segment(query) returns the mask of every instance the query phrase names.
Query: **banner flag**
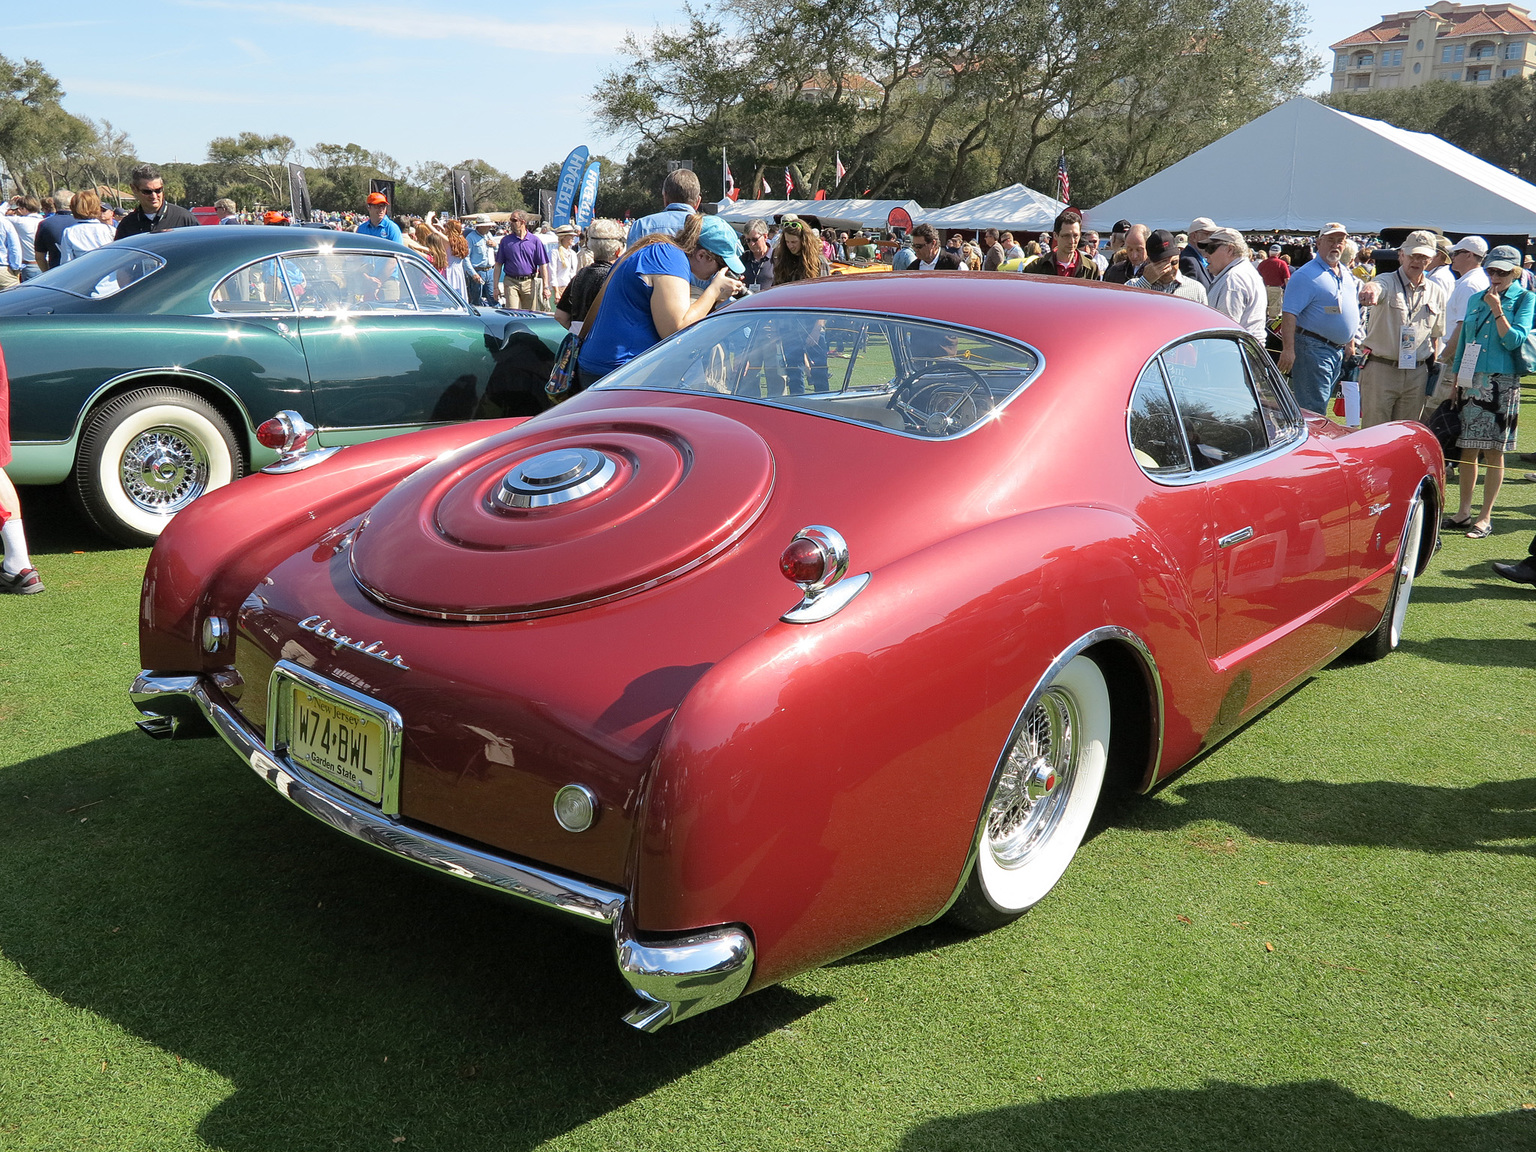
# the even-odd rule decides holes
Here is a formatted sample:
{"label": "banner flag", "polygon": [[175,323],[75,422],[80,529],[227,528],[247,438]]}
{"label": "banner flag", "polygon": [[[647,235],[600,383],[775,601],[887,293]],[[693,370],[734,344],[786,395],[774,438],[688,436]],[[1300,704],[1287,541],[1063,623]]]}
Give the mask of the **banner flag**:
{"label": "banner flag", "polygon": [[570,221],[580,188],[583,171],[589,159],[589,150],[584,144],[572,150],[565,160],[560,173],[551,214],[547,219],[552,227],[557,227]]}
{"label": "banner flag", "polygon": [[845,178],[846,170],[843,165],[840,158],[840,153],[835,153],[835,168],[836,174],[835,187],[840,186]]}
{"label": "banner flag", "polygon": [[470,171],[457,169],[450,172],[454,215],[461,218],[470,214],[473,210],[470,192]]}
{"label": "banner flag", "polygon": [[313,211],[308,191],[304,166],[290,162],[288,169],[292,217],[295,222],[310,222]]}
{"label": "banner flag", "polygon": [[574,221],[577,228],[585,229],[592,223],[599,183],[600,169],[600,161],[594,161],[588,164],[582,179],[580,195]]}

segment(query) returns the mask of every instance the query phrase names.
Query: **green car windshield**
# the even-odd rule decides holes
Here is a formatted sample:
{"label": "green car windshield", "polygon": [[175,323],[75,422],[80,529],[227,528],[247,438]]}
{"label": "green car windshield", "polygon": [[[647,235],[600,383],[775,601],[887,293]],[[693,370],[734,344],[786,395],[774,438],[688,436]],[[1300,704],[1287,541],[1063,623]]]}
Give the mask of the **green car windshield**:
{"label": "green car windshield", "polygon": [[726,309],[693,325],[602,378],[600,388],[638,388],[718,394],[797,409],[923,438],[950,438],[993,417],[1032,378],[1040,359],[1032,350],[979,332],[940,323],[852,313]]}
{"label": "green car windshield", "polygon": [[108,244],[58,266],[29,281],[29,285],[43,286],[88,299],[103,299],[114,295],[151,275],[165,265],[166,261],[157,255],[119,244]]}

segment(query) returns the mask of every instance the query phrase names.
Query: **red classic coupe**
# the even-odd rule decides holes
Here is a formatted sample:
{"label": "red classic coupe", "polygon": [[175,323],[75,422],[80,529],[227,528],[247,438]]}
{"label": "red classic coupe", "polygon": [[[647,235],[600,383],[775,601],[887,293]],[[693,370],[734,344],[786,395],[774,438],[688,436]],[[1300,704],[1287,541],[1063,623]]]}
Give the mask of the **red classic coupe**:
{"label": "red classic coupe", "polygon": [[383,850],[611,930],[619,968],[641,999],[627,1022],[650,1031],[943,916],[976,931],[1008,923],[1047,894],[1077,851],[1102,792],[1151,788],[1349,647],[1376,658],[1396,647],[1415,577],[1430,557],[1443,498],[1441,450],[1424,427],[1397,423],[1351,433],[1298,407],[1261,347],[1205,306],[1136,290],[1013,276],[893,274],[805,282],[761,293],[674,335],[586,392],[531,420],[471,423],[306,455],[304,422],[285,413],[262,433],[288,450],[278,465],[197,500],[158,539],[143,584],[137,703],[153,736],[216,730],[255,772],[308,813]]}

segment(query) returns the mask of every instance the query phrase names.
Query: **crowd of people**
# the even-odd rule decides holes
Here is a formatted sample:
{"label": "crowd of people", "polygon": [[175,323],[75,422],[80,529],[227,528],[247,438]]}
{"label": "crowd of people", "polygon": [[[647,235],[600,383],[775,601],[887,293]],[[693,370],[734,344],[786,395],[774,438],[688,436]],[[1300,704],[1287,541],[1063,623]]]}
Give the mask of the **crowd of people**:
{"label": "crowd of people", "polygon": [[[504,219],[391,218],[387,196],[370,192],[361,212],[314,223],[399,242],[420,253],[470,303],[550,313],[573,334],[572,373],[560,393],[580,391],[672,333],[740,296],[857,267],[889,265],[895,271],[1006,272],[1102,281],[1206,303],[1269,347],[1302,408],[1322,412],[1339,395],[1347,425],[1368,427],[1393,420],[1429,421],[1448,407],[1459,417],[1460,431],[1447,449],[1459,483],[1459,507],[1443,524],[1476,539],[1488,536],[1508,454],[1516,449],[1522,347],[1536,324],[1536,290],[1531,257],[1472,235],[1455,241],[1425,230],[1411,232],[1394,251],[1331,222],[1309,237],[1273,235],[1262,241],[1199,216],[1181,233],[1120,220],[1103,241],[1075,208],[1062,211],[1049,231],[1024,240],[1000,228],[943,236],[929,223],[881,235],[825,229],[794,215],[749,221],[741,232],[702,210],[699,180],[683,168],[665,178],[661,210],[630,222],[599,218],[584,229],[536,223],[520,209]],[[164,178],[152,165],[132,171],[133,210],[109,207],[94,190],[14,197],[0,220],[0,291],[124,237],[202,224],[189,210],[166,202]],[[27,558],[15,493],[0,471],[0,537],[5,543],[0,592],[36,592],[43,588]],[[290,226],[287,214],[242,215],[230,200],[214,204],[220,225]],[[1535,540],[1531,559],[1499,568],[1506,577],[1536,585]],[[1483,469],[1483,501],[1473,514],[1479,466]],[[0,388],[0,433],[4,432],[4,391]],[[0,435],[0,467],[9,447]]]}

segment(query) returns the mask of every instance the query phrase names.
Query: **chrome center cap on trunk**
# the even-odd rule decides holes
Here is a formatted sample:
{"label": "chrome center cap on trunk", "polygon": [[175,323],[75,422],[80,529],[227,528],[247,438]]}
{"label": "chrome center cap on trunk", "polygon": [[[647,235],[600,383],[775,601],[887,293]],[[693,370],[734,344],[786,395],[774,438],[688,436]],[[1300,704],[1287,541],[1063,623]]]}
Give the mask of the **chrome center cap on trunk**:
{"label": "chrome center cap on trunk", "polygon": [[617,463],[606,454],[592,449],[579,448],[550,451],[520,462],[505,475],[492,499],[495,505],[506,510],[546,507],[570,502],[599,490],[613,478],[617,471]]}

